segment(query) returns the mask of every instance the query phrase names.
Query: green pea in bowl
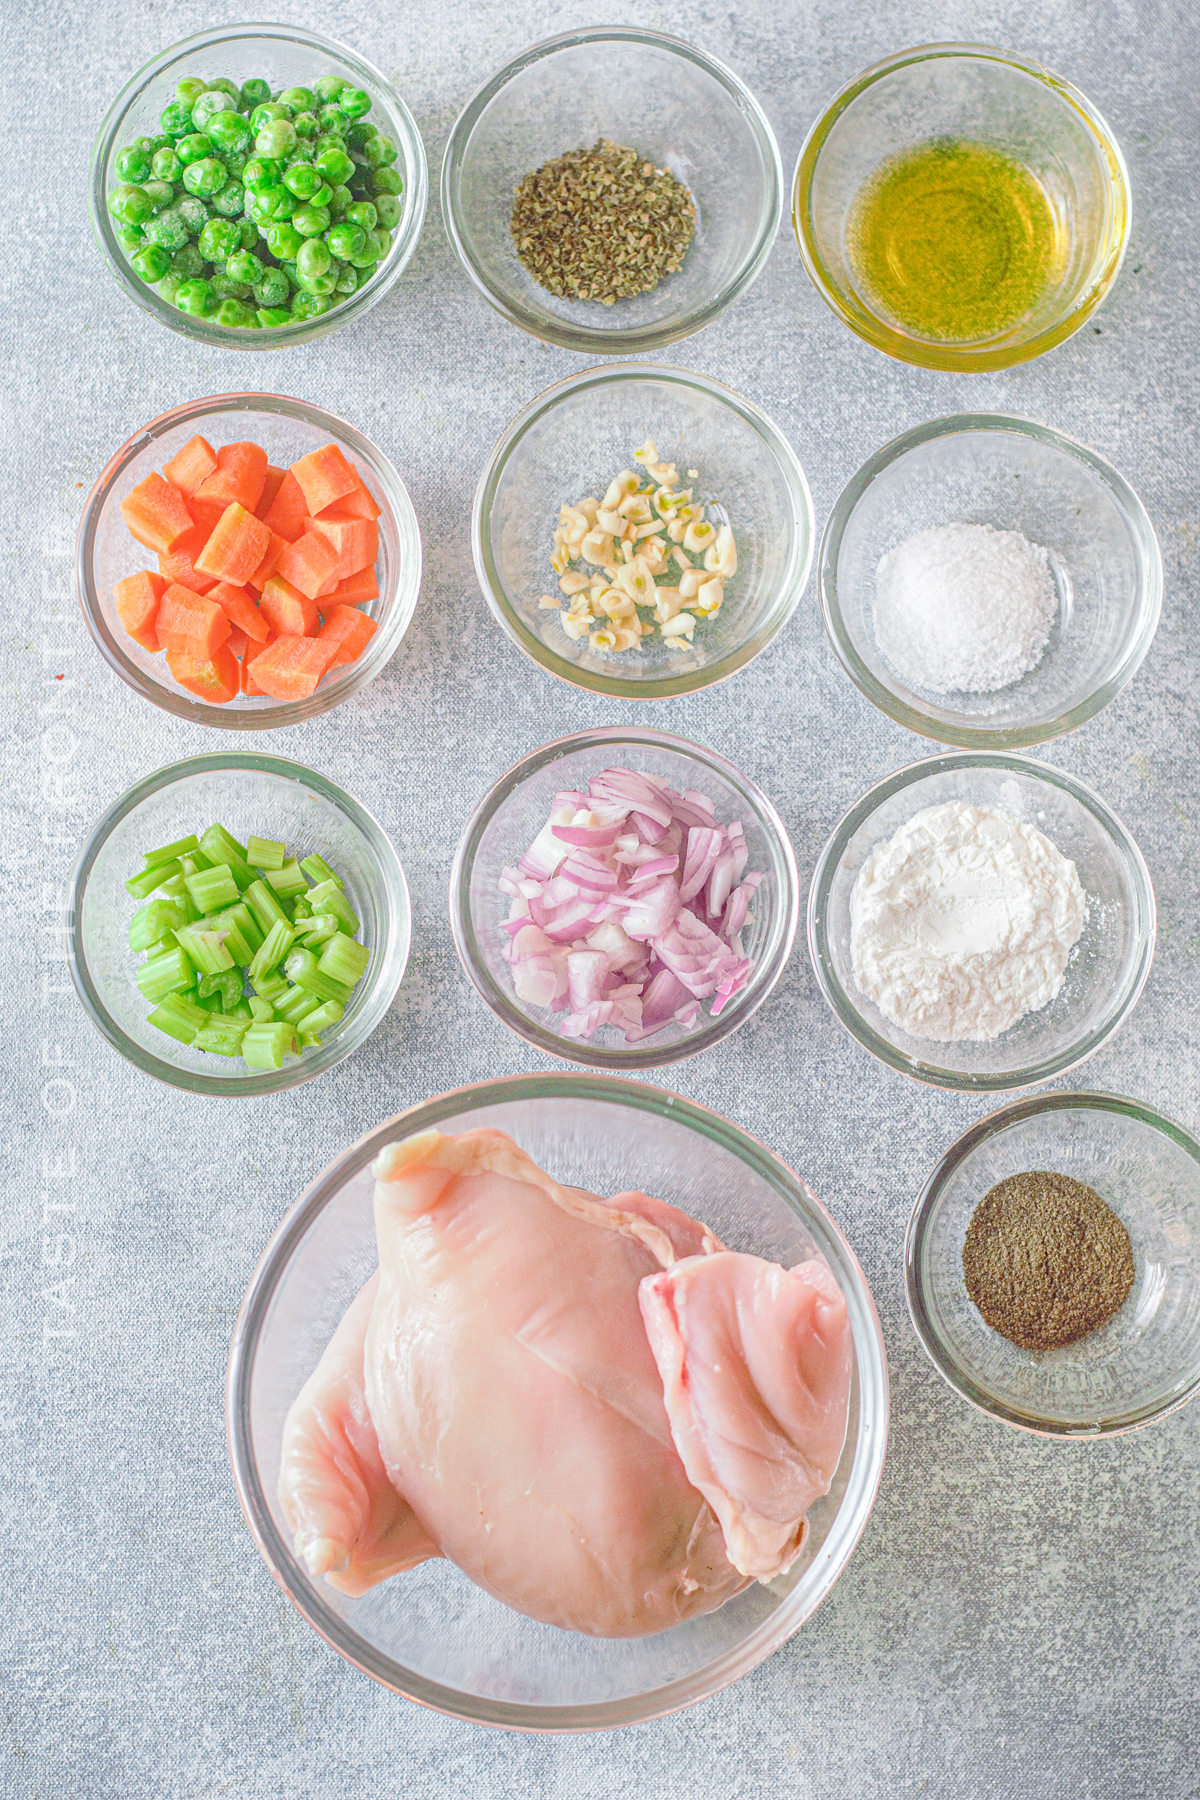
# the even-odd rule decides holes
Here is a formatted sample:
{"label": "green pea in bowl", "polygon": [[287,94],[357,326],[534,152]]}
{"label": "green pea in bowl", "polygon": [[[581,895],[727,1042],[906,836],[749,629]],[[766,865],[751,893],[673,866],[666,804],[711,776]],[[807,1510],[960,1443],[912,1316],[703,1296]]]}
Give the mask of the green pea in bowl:
{"label": "green pea in bowl", "polygon": [[421,138],[410,112],[379,70],[341,45],[296,27],[241,25],[208,30],[164,51],[128,80],[100,127],[90,162],[90,206],[93,228],[106,263],[129,297],[163,324],[196,340],[228,348],[265,349],[299,344],[326,334],[371,309],[389,290],[415,251],[427,202],[427,166]]}

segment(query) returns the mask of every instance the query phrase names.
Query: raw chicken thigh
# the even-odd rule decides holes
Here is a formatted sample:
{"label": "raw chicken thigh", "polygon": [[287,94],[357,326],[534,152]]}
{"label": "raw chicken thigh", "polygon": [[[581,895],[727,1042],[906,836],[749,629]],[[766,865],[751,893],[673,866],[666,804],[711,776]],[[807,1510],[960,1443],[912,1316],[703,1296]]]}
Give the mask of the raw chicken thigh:
{"label": "raw chicken thigh", "polygon": [[848,1408],[852,1340],[844,1299],[824,1264],[808,1262],[794,1271],[726,1250],[703,1225],[665,1203],[633,1191],[608,1200],[558,1185],[503,1133],[478,1129],[450,1137],[431,1130],[385,1150],[376,1163],[375,1216],[381,1269],[356,1300],[287,1416],[280,1479],[281,1501],[305,1565],[353,1595],[432,1556],[445,1555],[495,1597],[537,1620],[603,1637],[631,1637],[661,1631],[787,1569],[800,1550],[807,1506],[828,1488],[841,1453]]}

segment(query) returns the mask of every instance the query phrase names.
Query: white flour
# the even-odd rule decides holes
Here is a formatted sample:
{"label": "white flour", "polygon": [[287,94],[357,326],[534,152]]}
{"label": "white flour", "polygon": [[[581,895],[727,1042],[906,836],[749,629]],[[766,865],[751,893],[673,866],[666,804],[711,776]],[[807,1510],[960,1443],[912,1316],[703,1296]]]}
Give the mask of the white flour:
{"label": "white flour", "polygon": [[987,693],[1008,686],[1036,666],[1045,651],[1057,608],[1057,592],[1046,550],[1029,542],[1020,531],[1003,531],[986,524],[953,524],[927,529],[907,539],[880,559],[876,573],[875,634],[881,652],[906,681],[936,693]]}
{"label": "white flour", "polygon": [[889,1020],[912,1036],[934,1041],[986,1041],[996,1038],[1027,1013],[1045,1007],[1060,990],[1070,952],[1082,934],[1087,901],[1075,867],[1040,831],[996,809],[951,802],[918,811],[886,844],[877,845],[861,868],[851,895],[851,957],[855,983]]}

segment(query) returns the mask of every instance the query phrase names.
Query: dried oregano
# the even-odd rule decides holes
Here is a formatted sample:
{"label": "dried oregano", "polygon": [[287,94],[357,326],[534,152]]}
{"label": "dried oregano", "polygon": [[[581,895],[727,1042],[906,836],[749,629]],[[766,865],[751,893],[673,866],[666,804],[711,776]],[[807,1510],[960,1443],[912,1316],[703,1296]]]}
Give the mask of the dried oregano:
{"label": "dried oregano", "polygon": [[597,301],[606,305],[652,290],[665,275],[679,269],[696,227],[696,209],[688,189],[666,169],[657,169],[632,148],[601,139],[593,149],[578,149],[548,162],[522,180],[514,200],[511,227],[520,260],[539,284],[560,298]]}

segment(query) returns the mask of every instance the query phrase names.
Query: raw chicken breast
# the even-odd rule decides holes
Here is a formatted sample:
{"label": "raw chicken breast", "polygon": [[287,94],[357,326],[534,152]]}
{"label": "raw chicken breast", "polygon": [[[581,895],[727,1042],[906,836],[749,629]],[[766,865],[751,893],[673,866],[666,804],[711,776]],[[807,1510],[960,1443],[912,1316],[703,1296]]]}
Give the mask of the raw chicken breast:
{"label": "raw chicken breast", "polygon": [[846,1431],[852,1344],[846,1301],[824,1262],[808,1261],[789,1272],[758,1257],[723,1251],[707,1256],[691,1256],[641,1283],[639,1295],[643,1318],[661,1375],[672,1433],[690,1479],[711,1504],[721,1524],[730,1561],[745,1575],[765,1581],[788,1569],[801,1549],[809,1505],[829,1488],[841,1454]]}

